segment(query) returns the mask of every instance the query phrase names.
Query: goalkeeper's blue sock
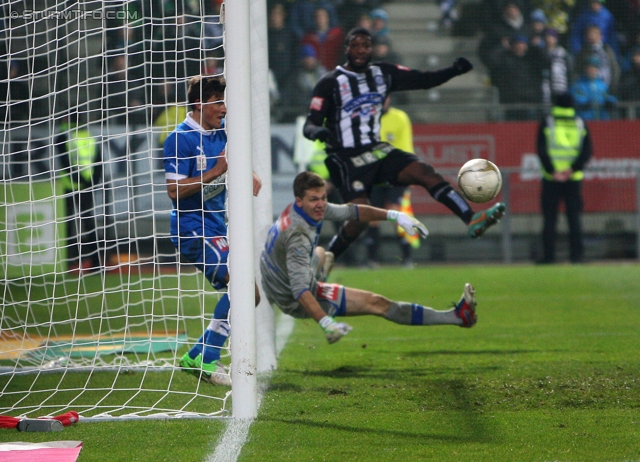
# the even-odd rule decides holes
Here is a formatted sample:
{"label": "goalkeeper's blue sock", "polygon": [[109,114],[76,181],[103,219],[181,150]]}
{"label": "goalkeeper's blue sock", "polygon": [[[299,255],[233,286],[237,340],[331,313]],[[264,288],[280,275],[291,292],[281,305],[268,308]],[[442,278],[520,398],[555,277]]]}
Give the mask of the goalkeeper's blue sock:
{"label": "goalkeeper's blue sock", "polygon": [[203,353],[203,363],[210,363],[220,359],[220,352],[226,341],[229,336],[228,314],[230,306],[228,295],[224,294],[217,303],[212,320],[202,336],[190,351],[189,355],[193,360],[198,354]]}
{"label": "goalkeeper's blue sock", "polygon": [[460,320],[455,314],[454,309],[443,311],[438,311],[431,308],[405,302],[392,302],[386,314],[385,318],[393,322],[406,325],[438,325],[447,324],[460,325]]}

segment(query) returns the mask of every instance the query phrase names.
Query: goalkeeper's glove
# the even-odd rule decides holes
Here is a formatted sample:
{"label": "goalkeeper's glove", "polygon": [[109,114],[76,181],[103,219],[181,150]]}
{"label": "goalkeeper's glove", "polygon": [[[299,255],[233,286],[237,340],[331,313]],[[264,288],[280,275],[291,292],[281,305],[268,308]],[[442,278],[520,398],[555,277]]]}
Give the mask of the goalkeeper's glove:
{"label": "goalkeeper's glove", "polygon": [[396,222],[409,236],[413,236],[419,233],[421,237],[426,238],[429,234],[428,230],[425,225],[415,218],[405,213],[394,210],[389,210],[387,213],[387,220],[389,221]]}
{"label": "goalkeeper's glove", "polygon": [[457,74],[460,75],[464,74],[472,70],[473,66],[470,61],[463,57],[459,57],[454,61],[453,66],[454,69]]}
{"label": "goalkeeper's glove", "polygon": [[336,322],[333,318],[329,316],[324,316],[319,322],[319,323],[323,330],[326,338],[329,344],[335,343],[341,338],[346,335],[352,330],[351,326],[345,323],[340,323]]}

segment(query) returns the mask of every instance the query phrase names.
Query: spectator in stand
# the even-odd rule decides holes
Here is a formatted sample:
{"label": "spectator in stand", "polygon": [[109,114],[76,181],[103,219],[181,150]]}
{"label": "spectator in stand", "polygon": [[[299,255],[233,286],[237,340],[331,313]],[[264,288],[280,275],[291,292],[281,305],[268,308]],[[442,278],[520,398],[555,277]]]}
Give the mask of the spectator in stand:
{"label": "spectator in stand", "polygon": [[401,64],[401,58],[394,50],[392,46],[391,41],[388,36],[374,38],[373,43],[373,47],[372,62],[388,62],[394,64]]}
{"label": "spectator in stand", "polygon": [[571,86],[571,93],[575,102],[577,114],[585,120],[609,120],[611,117],[610,111],[616,107],[617,99],[609,93],[609,89],[606,83],[600,76],[600,68],[601,64],[596,56],[590,58],[587,64],[583,75]]}
{"label": "spectator in stand", "polygon": [[[621,70],[625,71],[633,67],[632,59],[633,55],[640,46],[640,31],[634,35],[632,41],[631,39],[627,45],[627,50],[623,57],[621,61]],[[638,25],[640,28],[640,16],[638,19]],[[640,0],[637,1],[640,2]]]}
{"label": "spectator in stand", "polygon": [[620,96],[623,101],[640,101],[640,46],[634,49],[630,56],[631,67],[622,74],[620,85]]}
{"label": "spectator in stand", "polygon": [[315,23],[314,30],[305,34],[301,41],[301,46],[308,45],[312,46],[315,50],[317,58],[325,69],[333,69],[340,62],[343,55],[343,47],[344,33],[340,27],[331,27],[329,15],[328,11],[322,7],[318,7],[314,13]]}
{"label": "spectator in stand", "polygon": [[531,120],[539,118],[537,105],[542,103],[542,90],[544,59],[543,51],[537,47],[529,47],[527,37],[523,35],[516,35],[511,40],[511,47],[505,51],[499,50],[498,54],[494,59],[494,66],[496,78],[495,83],[499,91],[500,102],[504,104],[525,103],[530,103],[532,107],[510,108],[505,111],[506,120]]}
{"label": "spectator in stand", "polygon": [[620,54],[615,28],[615,20],[613,15],[604,5],[605,0],[590,0],[587,7],[577,16],[571,28],[570,41],[570,50],[574,55],[578,54],[585,43],[586,33],[587,28],[593,25],[598,26],[601,32],[603,42],[611,47],[618,57]]}
{"label": "spectator in stand", "polygon": [[441,15],[440,18],[440,26],[446,31],[451,31],[455,23],[459,18],[457,9],[456,0],[439,0],[438,2]]}
{"label": "spectator in stand", "polygon": [[558,43],[559,39],[558,32],[554,29],[547,29],[544,36],[546,47],[545,51],[546,57],[545,68],[543,71],[543,102],[547,103],[551,103],[556,95],[567,93],[569,92],[571,78],[573,70],[573,57],[567,50]]}
{"label": "spectator in stand", "polygon": [[528,31],[527,24],[518,2],[514,1],[507,1],[504,6],[499,15],[487,18],[487,24],[485,28],[484,35],[480,42],[478,52],[479,56],[482,61],[489,69],[492,82],[496,81],[493,68],[495,56],[504,51],[509,50],[511,46],[510,39],[516,35],[528,36]]}
{"label": "spectator in stand", "polygon": [[330,27],[338,26],[339,22],[336,10],[334,4],[328,0],[295,0],[291,6],[289,12],[289,21],[290,27],[295,37],[296,43],[299,43],[303,36],[308,32],[313,31],[315,24],[314,13],[317,8],[324,8],[328,12],[330,20]]}
{"label": "spectator in stand", "polygon": [[363,14],[369,15],[371,11],[372,11],[379,6],[380,2],[379,0],[343,0],[338,7],[338,16],[342,27],[345,32],[355,27],[359,27],[358,22]]}
{"label": "spectator in stand", "polygon": [[373,20],[369,12],[365,12],[367,13],[363,13],[359,16],[355,27],[358,28],[358,27],[363,28],[371,32],[373,32]]}
{"label": "spectator in stand", "polygon": [[378,8],[369,13],[373,21],[372,28],[372,34],[374,38],[379,37],[388,36],[389,31],[388,26],[389,17],[387,12],[383,8]]}
{"label": "spectator in stand", "polygon": [[576,71],[578,75],[585,74],[586,66],[593,56],[598,59],[599,64],[599,76],[608,85],[610,93],[616,94],[620,77],[620,67],[617,60],[615,51],[607,44],[603,42],[602,35],[600,28],[594,24],[585,29],[585,42],[576,58]]}
{"label": "spectator in stand", "polygon": [[547,23],[547,19],[544,13],[541,9],[536,9],[531,13],[530,20],[530,31],[529,36],[530,46],[535,46],[541,48],[545,48],[546,44],[544,40],[544,35]]}
{"label": "spectator in stand", "polygon": [[269,67],[273,72],[278,88],[283,89],[294,68],[293,64],[295,51],[297,46],[292,32],[286,23],[286,10],[283,3],[278,2],[272,5],[269,11],[268,26],[268,51]]}
{"label": "spectator in stand", "polygon": [[300,49],[300,62],[299,67],[296,72],[292,74],[291,79],[287,87],[288,92],[285,101],[294,106],[307,106],[312,96],[313,90],[318,81],[327,71],[318,60],[315,48],[309,44],[303,44]]}
{"label": "spectator in stand", "polygon": [[577,0],[538,0],[534,3],[543,11],[547,19],[547,27],[552,28],[557,31],[561,39],[560,42],[563,43],[563,38],[569,31],[569,25],[572,11]]}

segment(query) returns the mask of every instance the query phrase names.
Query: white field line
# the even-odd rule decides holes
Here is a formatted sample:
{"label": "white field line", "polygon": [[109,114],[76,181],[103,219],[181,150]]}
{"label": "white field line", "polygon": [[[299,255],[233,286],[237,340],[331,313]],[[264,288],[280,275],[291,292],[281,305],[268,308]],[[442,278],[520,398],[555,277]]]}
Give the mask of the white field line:
{"label": "white field line", "polygon": [[[248,433],[253,419],[230,419],[225,431],[219,440],[215,449],[214,453],[205,459],[206,462],[236,462],[247,439]],[[293,330],[294,325],[294,321],[292,317],[285,315],[280,315],[276,327],[276,355],[279,356]],[[270,379],[270,373],[265,375],[258,385],[258,410],[260,406],[262,398],[268,386]]]}

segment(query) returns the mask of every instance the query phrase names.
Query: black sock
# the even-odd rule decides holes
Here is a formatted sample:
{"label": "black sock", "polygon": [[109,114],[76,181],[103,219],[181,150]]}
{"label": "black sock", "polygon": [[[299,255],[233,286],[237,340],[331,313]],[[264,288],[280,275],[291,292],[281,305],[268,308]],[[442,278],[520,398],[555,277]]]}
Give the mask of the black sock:
{"label": "black sock", "polygon": [[434,187],[429,192],[433,198],[447,207],[467,224],[470,222],[473,215],[473,211],[463,197],[454,190],[450,184],[446,182],[442,182]]}
{"label": "black sock", "polygon": [[336,260],[343,254],[353,241],[354,242],[358,237],[358,235],[352,237],[346,235],[344,227],[341,227],[337,234],[333,237],[329,244],[328,251],[331,251],[334,255]]}

